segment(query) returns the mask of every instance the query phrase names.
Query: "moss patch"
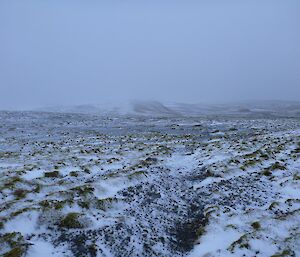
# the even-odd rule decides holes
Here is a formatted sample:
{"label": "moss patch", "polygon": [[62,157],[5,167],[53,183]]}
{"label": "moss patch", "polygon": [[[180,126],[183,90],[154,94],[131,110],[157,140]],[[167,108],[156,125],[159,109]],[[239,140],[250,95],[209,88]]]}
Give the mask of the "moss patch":
{"label": "moss patch", "polygon": [[53,171],[51,172],[45,172],[44,175],[46,178],[55,178],[59,177],[59,171]]}
{"label": "moss patch", "polygon": [[112,203],[117,202],[117,198],[113,198],[109,197],[110,198],[101,199],[97,199],[96,206],[96,208],[104,211],[108,209],[110,206],[111,208]]}
{"label": "moss patch", "polygon": [[260,223],[256,221],[257,222],[254,222],[250,225],[256,230],[257,230],[261,228],[261,227]]}
{"label": "moss patch", "polygon": [[145,172],[143,171],[138,171],[133,173],[127,176],[129,177],[127,178],[131,179],[139,177],[141,175],[145,175]]}
{"label": "moss patch", "polygon": [[19,177],[17,176],[13,176],[15,177],[11,177],[4,185],[4,188],[13,188],[15,187],[15,183],[16,184],[24,181]]}
{"label": "moss patch", "polygon": [[81,214],[73,212],[68,214],[60,221],[59,225],[60,227],[69,229],[76,228],[83,228],[83,226],[78,219],[80,215]]}
{"label": "moss patch", "polygon": [[279,162],[275,162],[275,163],[271,165],[268,169],[272,171],[275,170],[286,170],[286,167],[280,164]]}
{"label": "moss patch", "polygon": [[14,191],[13,194],[16,198],[16,199],[20,199],[25,198],[25,197],[28,192],[27,190],[22,189],[18,189]]}
{"label": "moss patch", "polygon": [[277,202],[272,202],[268,208],[269,210],[273,210],[275,207],[279,205],[279,203]]}
{"label": "moss patch", "polygon": [[93,193],[94,189],[94,188],[88,185],[84,185],[86,186],[80,186],[72,188],[71,190],[75,192],[79,195],[81,195],[85,196],[89,194]]}
{"label": "moss patch", "polygon": [[78,177],[78,172],[74,171],[71,171],[69,174],[69,175],[74,177]]}
{"label": "moss patch", "polygon": [[229,246],[228,250],[232,252],[233,252],[236,247],[249,249],[249,247],[250,247],[247,239],[247,235],[242,235],[239,239],[235,241]]}
{"label": "moss patch", "polygon": [[3,257],[22,257],[25,253],[25,249],[22,247],[16,247],[14,248],[8,252],[3,255]]}
{"label": "moss patch", "polygon": [[264,176],[271,176],[272,174],[272,172],[270,170],[266,169],[264,169],[262,173]]}
{"label": "moss patch", "polygon": [[286,250],[281,251],[283,252],[277,253],[271,256],[272,257],[284,257],[291,256],[295,256],[295,252],[288,249],[284,249]]}
{"label": "moss patch", "polygon": [[9,245],[11,249],[7,252],[2,255],[4,257],[19,257],[24,256],[26,252],[25,241],[21,233],[17,232],[13,232],[11,233],[7,233],[3,235],[1,235],[0,240],[0,245],[3,244],[7,244]]}

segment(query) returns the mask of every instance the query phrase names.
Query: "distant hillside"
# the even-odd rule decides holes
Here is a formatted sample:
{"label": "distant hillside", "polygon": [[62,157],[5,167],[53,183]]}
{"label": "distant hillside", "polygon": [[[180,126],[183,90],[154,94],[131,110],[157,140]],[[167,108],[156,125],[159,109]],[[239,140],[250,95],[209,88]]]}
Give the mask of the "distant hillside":
{"label": "distant hillside", "polygon": [[142,101],[124,105],[90,105],[58,106],[37,109],[40,111],[70,113],[95,114],[104,115],[136,115],[158,117],[169,117],[192,116],[226,116],[259,117],[300,117],[300,102],[278,101],[259,101],[225,104],[199,104],[177,103],[168,104],[155,101],[141,102]]}

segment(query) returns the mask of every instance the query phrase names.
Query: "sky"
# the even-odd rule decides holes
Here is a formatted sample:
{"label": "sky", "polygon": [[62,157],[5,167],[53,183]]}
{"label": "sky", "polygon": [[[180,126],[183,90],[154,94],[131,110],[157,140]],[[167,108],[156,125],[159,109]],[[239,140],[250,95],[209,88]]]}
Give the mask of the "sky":
{"label": "sky", "polygon": [[229,102],[255,100],[289,100],[300,101],[300,0],[294,0],[172,0],[6,0],[0,0],[0,109],[28,109],[48,106],[63,105],[119,103],[136,100],[143,101],[181,102],[190,103]]}

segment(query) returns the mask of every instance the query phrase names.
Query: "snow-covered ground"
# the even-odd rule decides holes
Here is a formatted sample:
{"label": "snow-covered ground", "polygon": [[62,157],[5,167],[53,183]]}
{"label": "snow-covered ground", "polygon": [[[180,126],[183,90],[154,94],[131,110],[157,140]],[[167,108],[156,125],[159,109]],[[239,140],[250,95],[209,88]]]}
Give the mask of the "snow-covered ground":
{"label": "snow-covered ground", "polygon": [[95,115],[31,112],[0,112],[0,255],[8,256],[148,256],[300,256],[300,119],[201,118],[156,118],[132,116],[128,117],[103,117]]}

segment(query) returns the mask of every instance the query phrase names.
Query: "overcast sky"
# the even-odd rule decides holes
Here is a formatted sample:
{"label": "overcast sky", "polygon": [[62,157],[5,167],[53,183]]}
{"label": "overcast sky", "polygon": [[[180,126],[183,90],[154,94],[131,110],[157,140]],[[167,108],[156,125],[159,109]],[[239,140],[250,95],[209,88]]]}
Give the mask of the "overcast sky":
{"label": "overcast sky", "polygon": [[57,105],[66,105],[90,103],[98,104],[110,102],[115,103],[134,100],[150,100],[197,103],[206,102],[222,102],[259,99],[300,100],[300,0],[258,0],[229,1],[201,0],[184,0],[180,1],[158,0],[105,0],[0,0],[0,109],[15,109]]}

